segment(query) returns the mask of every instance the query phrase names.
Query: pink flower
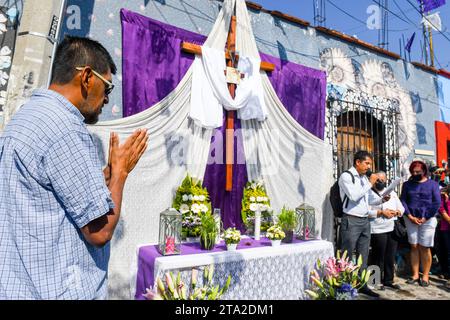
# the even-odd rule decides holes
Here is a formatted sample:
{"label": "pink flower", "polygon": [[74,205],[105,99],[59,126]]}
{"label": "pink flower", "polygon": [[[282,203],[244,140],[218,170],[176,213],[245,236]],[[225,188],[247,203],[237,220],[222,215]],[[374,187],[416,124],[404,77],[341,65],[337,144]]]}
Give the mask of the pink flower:
{"label": "pink flower", "polygon": [[330,257],[326,262],[325,267],[325,275],[328,276],[337,277],[339,273],[339,270],[337,265],[336,264],[336,260],[334,257]]}
{"label": "pink flower", "polygon": [[142,295],[148,300],[162,300],[162,297],[157,293],[153,290],[151,290],[147,288],[146,291],[146,293]]}
{"label": "pink flower", "polygon": [[174,283],[173,283],[171,275],[168,273],[166,273],[165,276],[166,277],[166,281],[168,288],[171,293],[174,293]]}

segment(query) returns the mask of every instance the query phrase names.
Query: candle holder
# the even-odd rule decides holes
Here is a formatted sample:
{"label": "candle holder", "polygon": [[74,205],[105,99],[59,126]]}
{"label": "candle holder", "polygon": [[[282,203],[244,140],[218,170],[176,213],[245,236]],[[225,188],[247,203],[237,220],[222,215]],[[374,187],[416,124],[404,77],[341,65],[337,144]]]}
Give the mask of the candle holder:
{"label": "candle holder", "polygon": [[181,253],[181,238],[182,216],[176,209],[170,208],[160,213],[159,236],[159,240],[158,251],[163,255],[175,255]]}
{"label": "candle holder", "polygon": [[315,218],[315,208],[304,203],[296,208],[297,225],[296,232],[295,231],[297,239],[306,240],[317,239],[318,235],[316,231]]}

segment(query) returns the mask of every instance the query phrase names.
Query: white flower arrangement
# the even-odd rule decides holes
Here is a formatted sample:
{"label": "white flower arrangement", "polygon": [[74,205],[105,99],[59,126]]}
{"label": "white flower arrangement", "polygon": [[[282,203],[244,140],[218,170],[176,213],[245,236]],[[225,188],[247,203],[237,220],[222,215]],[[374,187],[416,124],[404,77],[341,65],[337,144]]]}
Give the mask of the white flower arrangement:
{"label": "white flower arrangement", "polygon": [[265,189],[262,181],[249,181],[245,186],[243,194],[241,215],[246,228],[248,234],[252,234],[254,227],[255,213],[260,210],[261,213],[261,231],[264,232],[270,227],[272,219],[271,211],[270,200]]}
{"label": "white flower arrangement", "polygon": [[229,228],[225,230],[224,235],[224,239],[226,244],[237,244],[239,243],[241,239],[241,235],[240,231],[235,229],[236,228]]}
{"label": "white flower arrangement", "polygon": [[201,212],[204,213],[208,212],[208,207],[204,204],[200,204],[199,207]]}
{"label": "white flower arrangement", "polygon": [[190,211],[190,209],[188,205],[186,204],[181,204],[180,207],[180,213],[184,214]]}
{"label": "white flower arrangement", "polygon": [[201,217],[205,214],[211,213],[211,203],[209,199],[209,195],[207,189],[202,184],[201,180],[191,177],[187,175],[181,184],[177,189],[172,206],[179,211],[183,215],[182,234],[183,239],[187,237],[196,237],[200,235]]}
{"label": "white flower arrangement", "polygon": [[201,206],[199,204],[195,203],[193,205],[192,203],[191,210],[192,212],[198,214],[201,210]]}
{"label": "white flower arrangement", "polygon": [[258,204],[254,203],[251,203],[249,207],[251,211],[255,212],[257,211],[259,207]]}
{"label": "white flower arrangement", "polygon": [[254,203],[250,203],[249,209],[253,212],[256,212],[258,210],[262,212],[270,211],[271,209],[271,207],[269,205],[263,204]]}
{"label": "white flower arrangement", "polygon": [[285,234],[281,227],[277,225],[273,225],[268,229],[266,233],[266,237],[271,240],[281,240],[285,238]]}

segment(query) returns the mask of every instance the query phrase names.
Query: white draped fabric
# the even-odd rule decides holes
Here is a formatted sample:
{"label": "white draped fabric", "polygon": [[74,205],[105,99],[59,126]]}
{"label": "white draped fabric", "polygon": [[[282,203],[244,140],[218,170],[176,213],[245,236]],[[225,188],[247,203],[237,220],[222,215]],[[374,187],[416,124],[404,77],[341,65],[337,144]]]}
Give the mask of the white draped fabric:
{"label": "white draped fabric", "polygon": [[[199,127],[189,117],[193,67],[191,67],[176,89],[163,100],[145,111],[133,116],[118,120],[105,122],[90,127],[101,152],[101,158],[106,162],[105,156],[109,147],[109,136],[111,131],[118,132],[122,142],[138,128],[147,128],[150,136],[148,149],[128,179],[124,192],[121,218],[111,243],[111,257],[109,267],[110,298],[129,298],[132,262],[137,245],[158,241],[159,213],[170,206],[176,189],[187,173],[200,178],[204,177],[212,130]],[[330,240],[330,223],[322,223],[322,215],[325,203],[326,194],[331,184],[332,172],[331,150],[328,145],[301,127],[289,114],[276,95],[266,75],[262,71],[260,84],[264,92],[264,102],[268,115],[266,120],[262,122],[254,120],[242,121],[244,143],[249,179],[263,178],[274,209],[279,210],[284,204],[294,207],[305,201],[317,209],[317,224],[320,230],[323,224],[327,229],[322,231],[322,237]],[[204,46],[220,50],[224,48],[233,9],[236,4],[237,26],[237,50],[242,56],[259,59],[255,40],[244,0],[225,0],[216,22]]]}
{"label": "white draped fabric", "polygon": [[193,66],[193,73],[191,99],[191,106],[190,117],[194,120],[197,125],[207,128],[214,128],[221,127],[223,122],[223,109],[230,110],[238,110],[238,118],[245,120],[256,119],[260,121],[265,120],[267,113],[264,101],[264,94],[261,81],[260,68],[260,59],[240,56],[239,60],[238,69],[244,76],[236,90],[235,100],[232,98],[228,90],[226,77],[224,71],[226,67],[224,51],[202,46],[202,56],[196,56]]}

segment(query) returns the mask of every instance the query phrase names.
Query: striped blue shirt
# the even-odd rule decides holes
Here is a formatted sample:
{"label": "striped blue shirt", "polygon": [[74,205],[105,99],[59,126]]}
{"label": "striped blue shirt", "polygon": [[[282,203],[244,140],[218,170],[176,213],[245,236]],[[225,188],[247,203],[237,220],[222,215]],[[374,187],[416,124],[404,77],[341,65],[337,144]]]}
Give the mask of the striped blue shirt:
{"label": "striped blue shirt", "polygon": [[32,97],[14,116],[0,138],[0,299],[100,299],[106,297],[107,287],[107,271],[109,256],[109,244],[101,248],[96,248],[85,241],[80,229],[91,221],[107,213],[114,207],[109,190],[106,185],[96,147],[84,123],[84,118],[77,108],[61,95],[51,90],[38,89],[34,91]]}

